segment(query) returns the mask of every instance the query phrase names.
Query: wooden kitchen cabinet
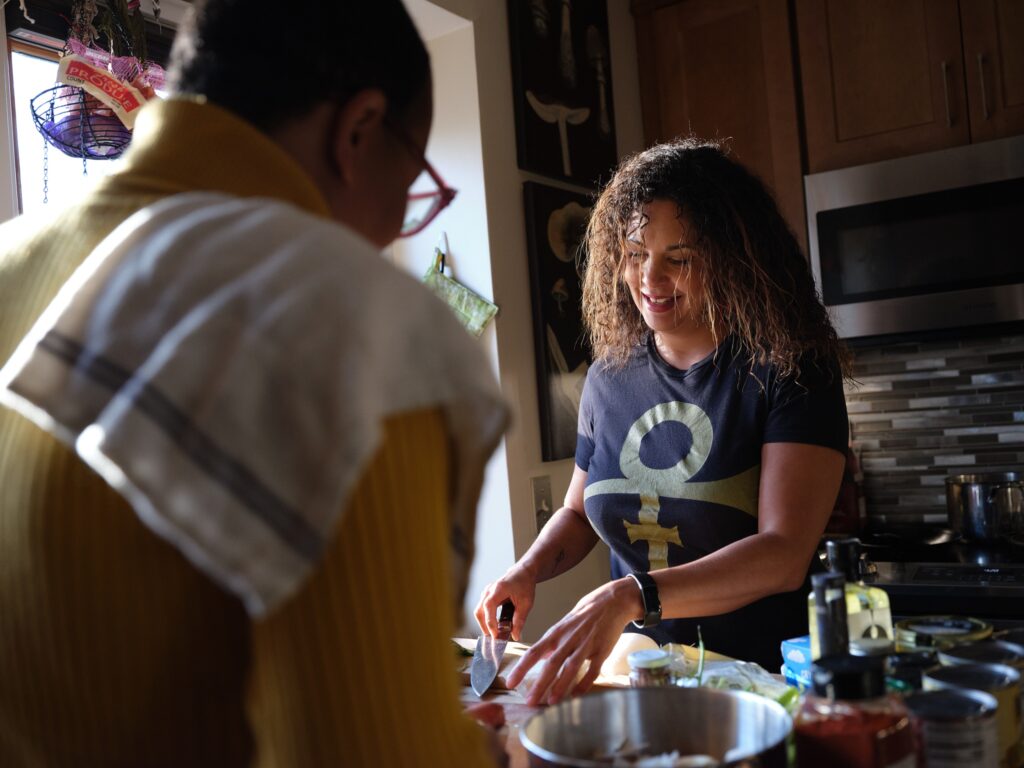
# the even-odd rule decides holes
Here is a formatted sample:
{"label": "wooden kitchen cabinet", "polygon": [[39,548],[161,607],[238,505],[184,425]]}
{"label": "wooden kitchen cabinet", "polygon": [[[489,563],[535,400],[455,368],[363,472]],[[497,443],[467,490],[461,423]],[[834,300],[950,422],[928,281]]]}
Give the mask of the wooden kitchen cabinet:
{"label": "wooden kitchen cabinet", "polygon": [[795,0],[808,170],[818,172],[1016,134],[1024,131],[1024,2],[1019,0]]}
{"label": "wooden kitchen cabinet", "polygon": [[732,155],[762,178],[774,192],[783,215],[806,250],[806,231],[792,45],[787,0],[632,0],[636,28],[645,139],[648,145],[692,134],[700,138],[727,139]]}
{"label": "wooden kitchen cabinet", "polygon": [[963,51],[970,118],[971,140],[976,142],[1024,133],[1024,0],[960,0]]}

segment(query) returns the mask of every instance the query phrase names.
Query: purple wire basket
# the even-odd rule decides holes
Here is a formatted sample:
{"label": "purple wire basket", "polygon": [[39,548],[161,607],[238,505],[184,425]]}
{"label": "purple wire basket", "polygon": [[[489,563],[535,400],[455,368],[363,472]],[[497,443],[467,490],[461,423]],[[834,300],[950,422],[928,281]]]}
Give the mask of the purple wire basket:
{"label": "purple wire basket", "polygon": [[31,100],[31,109],[35,125],[47,142],[68,156],[90,160],[115,159],[122,154],[130,142],[132,133],[108,107],[80,87],[60,85],[40,93]]}

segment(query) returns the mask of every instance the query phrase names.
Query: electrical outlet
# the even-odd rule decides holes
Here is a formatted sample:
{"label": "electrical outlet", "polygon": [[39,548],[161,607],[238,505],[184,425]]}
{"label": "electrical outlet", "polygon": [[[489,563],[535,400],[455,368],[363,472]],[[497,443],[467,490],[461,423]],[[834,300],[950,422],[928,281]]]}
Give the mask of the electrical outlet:
{"label": "electrical outlet", "polygon": [[538,534],[554,512],[550,476],[541,476],[531,478],[533,494],[534,506]]}

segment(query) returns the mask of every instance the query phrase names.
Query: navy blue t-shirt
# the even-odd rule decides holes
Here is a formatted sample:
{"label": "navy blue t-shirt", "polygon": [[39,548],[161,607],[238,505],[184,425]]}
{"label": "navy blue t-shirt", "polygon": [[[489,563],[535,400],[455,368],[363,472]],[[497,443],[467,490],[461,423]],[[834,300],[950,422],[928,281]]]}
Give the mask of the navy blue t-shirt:
{"label": "navy blue t-shirt", "polygon": [[[682,372],[661,359],[650,336],[623,368],[611,368],[599,362],[588,371],[579,413],[576,464],[588,473],[584,495],[587,518],[611,550],[611,578],[688,563],[757,532],[758,493],[762,444],[770,442],[793,442],[826,446],[845,455],[849,435],[841,373],[802,361],[799,378],[781,378],[771,365],[755,365],[751,371],[748,357],[729,339],[713,354]],[[644,631],[658,642],[696,643],[698,624],[707,648],[743,660],[755,661],[773,672],[781,665],[780,641],[807,633],[807,585],[799,590],[767,597],[723,616],[668,620]]]}

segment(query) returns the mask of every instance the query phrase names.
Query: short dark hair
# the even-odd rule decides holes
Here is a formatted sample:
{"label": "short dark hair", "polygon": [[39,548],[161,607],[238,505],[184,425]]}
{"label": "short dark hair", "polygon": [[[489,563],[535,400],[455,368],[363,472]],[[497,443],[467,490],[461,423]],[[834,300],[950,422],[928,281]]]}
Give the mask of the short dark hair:
{"label": "short dark hair", "polygon": [[363,88],[380,88],[388,99],[390,114],[401,117],[430,81],[429,55],[401,0],[333,0],[289,3],[267,0],[209,0],[197,3],[192,21],[180,29],[172,51],[169,81],[173,92],[202,95],[209,101],[235,113],[266,132],[293,118],[300,117],[325,100],[343,103]]}

